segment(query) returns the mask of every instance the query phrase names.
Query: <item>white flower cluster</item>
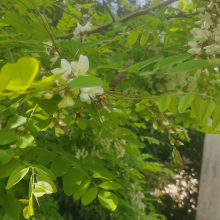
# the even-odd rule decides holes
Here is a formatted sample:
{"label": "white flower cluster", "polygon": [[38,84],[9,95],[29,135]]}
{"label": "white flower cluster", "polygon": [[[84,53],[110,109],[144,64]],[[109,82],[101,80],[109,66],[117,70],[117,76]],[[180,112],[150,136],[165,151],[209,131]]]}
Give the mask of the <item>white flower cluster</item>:
{"label": "white flower cluster", "polygon": [[130,190],[129,193],[130,198],[132,203],[135,204],[136,204],[140,207],[138,208],[145,210],[145,205],[142,201],[143,198],[145,198],[145,195],[140,191],[136,191],[134,188],[134,184],[132,185],[133,189],[134,190]]}
{"label": "white flower cluster", "polygon": [[88,152],[85,148],[84,146],[82,149],[77,149],[76,156],[75,157],[79,159],[82,159],[88,156]]}
{"label": "white flower cluster", "polygon": [[75,40],[79,38],[80,38],[80,34],[82,33],[82,34],[90,30],[91,30],[91,24],[92,23],[88,22],[83,26],[78,23],[77,22],[77,26],[74,32],[73,33],[74,35],[73,39]]}
{"label": "white flower cluster", "polygon": [[[104,94],[103,88],[99,87],[79,88],[81,89],[68,87],[65,85],[70,82],[75,78],[79,76],[87,76],[86,74],[89,69],[89,61],[87,56],[80,55],[79,60],[77,61],[68,62],[66,59],[61,59],[61,63],[60,68],[56,68],[51,70],[54,75],[61,74],[61,76],[55,81],[56,85],[51,89],[43,92],[39,92],[39,96],[45,99],[52,99],[55,94],[59,94],[62,99],[58,104],[59,112],[54,114],[51,122],[44,130],[55,127],[55,131],[56,137],[64,133],[61,126],[66,126],[66,124],[61,120],[65,118],[64,114],[69,114],[65,109],[67,107],[71,107],[75,104],[74,100],[80,92],[80,100],[89,104],[91,103],[91,98],[95,99],[96,95]],[[51,45],[49,41],[48,43],[44,43],[49,46]],[[50,51],[47,47],[47,45],[45,50]],[[71,123],[74,123],[74,117]],[[43,79],[47,77],[43,77]]]}
{"label": "white flower cluster", "polygon": [[[198,28],[194,28],[190,31],[193,36],[193,40],[188,42],[188,45],[192,48],[188,50],[188,52],[197,55],[195,59],[201,59],[200,55],[205,55],[207,60],[210,64],[215,63],[219,63],[220,59],[215,58],[216,54],[220,53],[220,25],[216,19],[216,16],[212,13],[215,6],[214,2],[212,2],[206,7],[197,9],[198,12],[200,12],[199,17],[199,21],[195,22],[195,24],[201,26]],[[205,67],[204,69],[197,71],[196,76],[199,76],[201,72],[204,72],[208,77],[209,73],[208,71]]]}
{"label": "white flower cluster", "polygon": [[116,152],[117,158],[119,158],[123,157],[125,153],[125,149],[121,146],[121,144],[125,145],[126,143],[126,141],[125,140],[121,140],[117,139],[117,143],[115,140],[114,145]]}
{"label": "white flower cluster", "polygon": [[[166,74],[171,68],[172,67],[167,67],[158,71],[153,75],[155,76],[147,76],[147,87],[153,90],[149,91],[153,94],[160,93],[181,93],[186,91],[190,91],[191,92],[195,90],[197,86],[197,77],[194,76],[190,76],[190,75],[186,73],[170,74]],[[156,79],[153,78],[155,77]]]}

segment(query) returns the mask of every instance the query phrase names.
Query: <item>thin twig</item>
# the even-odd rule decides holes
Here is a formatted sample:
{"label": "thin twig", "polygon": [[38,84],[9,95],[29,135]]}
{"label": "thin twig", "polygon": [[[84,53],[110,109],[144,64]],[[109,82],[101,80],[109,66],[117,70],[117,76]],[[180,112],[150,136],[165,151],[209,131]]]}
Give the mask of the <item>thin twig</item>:
{"label": "thin twig", "polygon": [[9,55],[12,62],[13,62],[13,57],[11,52],[11,48],[8,48]]}
{"label": "thin twig", "polygon": [[114,16],[113,15],[110,9],[105,1],[106,0],[103,0],[103,4],[107,9],[109,13],[109,14],[111,17],[113,22],[115,22]]}

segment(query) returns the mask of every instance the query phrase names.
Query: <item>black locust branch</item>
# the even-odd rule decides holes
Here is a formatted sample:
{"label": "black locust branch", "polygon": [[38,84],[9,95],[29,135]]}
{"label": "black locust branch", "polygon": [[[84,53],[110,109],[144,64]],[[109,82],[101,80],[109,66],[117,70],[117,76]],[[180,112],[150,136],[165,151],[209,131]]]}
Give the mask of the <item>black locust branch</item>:
{"label": "black locust branch", "polygon": [[[167,0],[160,4],[156,5],[156,6],[141,10],[134,12],[116,21],[118,21],[123,23],[125,22],[132,18],[141,16],[143,15],[150,14],[152,15],[154,13],[153,10],[162,8],[162,7],[170,4],[179,0]],[[88,36],[89,35],[95,33],[97,33],[108,28],[112,26],[113,21],[109,22],[96,28],[90,30],[86,32]],[[70,34],[62,35],[58,35],[55,37],[62,39],[67,39],[73,37],[73,33],[68,33]]]}

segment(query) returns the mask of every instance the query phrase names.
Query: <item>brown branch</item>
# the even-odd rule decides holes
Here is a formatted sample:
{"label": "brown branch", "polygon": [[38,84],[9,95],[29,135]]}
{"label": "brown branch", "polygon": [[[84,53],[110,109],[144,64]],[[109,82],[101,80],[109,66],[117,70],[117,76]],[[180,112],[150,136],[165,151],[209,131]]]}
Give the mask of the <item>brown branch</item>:
{"label": "brown branch", "polygon": [[176,15],[172,16],[168,16],[167,19],[177,18],[184,17],[191,17],[196,15],[200,13],[199,12],[195,12],[193,13],[188,13],[190,14],[184,13],[180,13]]}
{"label": "brown branch", "polygon": [[108,12],[111,17],[113,22],[115,22],[114,16],[113,15],[110,9],[105,1],[106,0],[103,0],[103,5],[107,8]]}
{"label": "brown branch", "polygon": [[[137,17],[148,14],[152,14],[152,11],[156,9],[160,9],[162,7],[170,4],[178,0],[167,0],[162,3],[150,8],[145,9],[134,12],[116,21],[118,21],[123,23],[125,22],[132,18]],[[96,28],[90,30],[86,32],[87,34],[88,35],[99,32],[108,28],[112,26],[113,21],[108,23],[107,23]],[[68,33],[70,34],[62,35],[57,35],[57,38],[63,39],[67,39],[73,37],[73,33]]]}

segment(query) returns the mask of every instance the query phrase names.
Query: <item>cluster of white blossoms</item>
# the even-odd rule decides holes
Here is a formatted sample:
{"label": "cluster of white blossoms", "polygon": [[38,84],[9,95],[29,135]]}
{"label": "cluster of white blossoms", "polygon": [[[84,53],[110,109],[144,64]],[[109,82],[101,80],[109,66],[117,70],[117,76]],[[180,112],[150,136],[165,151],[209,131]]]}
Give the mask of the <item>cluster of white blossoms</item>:
{"label": "cluster of white blossoms", "polygon": [[125,149],[121,146],[121,144],[125,145],[126,143],[126,141],[121,139],[117,139],[117,143],[115,140],[114,145],[116,151],[116,155],[118,155],[115,157],[119,158],[123,157],[125,153]]}
{"label": "cluster of white blossoms", "polygon": [[81,37],[80,36],[80,35],[90,30],[91,30],[91,24],[92,23],[88,22],[83,26],[78,23],[77,24],[77,28],[76,26],[74,33],[73,31],[74,36],[73,39],[75,40]]}
{"label": "cluster of white blossoms", "polygon": [[132,186],[133,189],[129,191],[129,195],[131,200],[131,203],[136,204],[140,207],[138,208],[145,210],[145,205],[142,201],[143,198],[145,198],[145,196],[141,191],[137,191],[135,190],[135,186],[133,183]]}
{"label": "cluster of white blossoms", "polygon": [[151,88],[151,94],[162,93],[167,93],[171,94],[172,93],[176,93],[191,92],[195,90],[197,86],[197,77],[195,76],[189,76],[191,75],[187,73],[169,74],[165,74],[170,71],[171,67],[166,67],[157,71],[155,74],[151,76],[147,76],[147,85],[150,90]]}
{"label": "cluster of white blossoms", "polygon": [[[80,55],[78,61],[74,61],[70,62],[65,59],[61,59],[61,64],[59,68],[52,69],[51,71],[54,75],[61,74],[61,75],[55,82],[56,86],[49,90],[45,91],[39,93],[39,96],[45,99],[52,99],[55,94],[59,94],[62,99],[58,104],[59,112],[54,115],[50,123],[44,130],[55,127],[55,131],[56,137],[65,132],[61,128],[67,125],[63,121],[65,114],[69,114],[64,108],[71,107],[75,104],[74,99],[77,99],[78,94],[80,99],[80,100],[89,104],[91,104],[91,99],[95,99],[96,96],[104,93],[104,89],[101,87],[76,88],[67,87],[66,85],[79,76],[86,76],[89,69],[89,61],[87,56]],[[55,56],[49,61],[53,64],[59,57],[51,48],[51,42],[45,42],[47,52],[51,55],[51,51]],[[44,73],[47,71],[43,68],[40,70]],[[74,117],[72,121],[74,122]],[[43,79],[47,77],[43,77]]]}
{"label": "cluster of white blossoms", "polygon": [[82,149],[77,149],[77,151],[75,157],[79,159],[83,159],[89,155],[89,153],[85,148],[84,146]]}
{"label": "cluster of white blossoms", "polygon": [[[189,41],[188,44],[191,48],[188,52],[196,55],[195,59],[201,59],[205,57],[210,64],[215,63],[220,63],[220,59],[215,58],[216,54],[220,53],[220,25],[217,19],[216,19],[219,15],[219,11],[215,16],[214,10],[216,6],[214,2],[213,1],[207,6],[202,8],[198,8],[197,11],[200,12],[199,17],[199,21],[195,22],[195,24],[201,26],[198,28],[194,28],[190,31],[193,36],[193,37],[192,41]],[[198,76],[203,72],[204,74],[208,76],[209,72],[206,67],[198,70],[195,75]]]}

